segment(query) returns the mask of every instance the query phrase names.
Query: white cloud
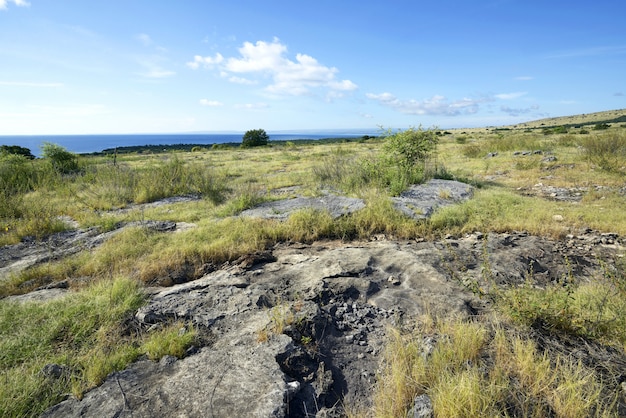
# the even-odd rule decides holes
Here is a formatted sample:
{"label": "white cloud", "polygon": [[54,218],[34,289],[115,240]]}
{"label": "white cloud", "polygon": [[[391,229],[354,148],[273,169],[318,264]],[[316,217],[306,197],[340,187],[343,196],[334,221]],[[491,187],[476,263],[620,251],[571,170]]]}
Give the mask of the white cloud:
{"label": "white cloud", "polygon": [[269,108],[269,105],[265,103],[259,102],[261,103],[256,103],[238,104],[234,106],[239,109],[256,110],[262,109]]}
{"label": "white cloud", "polygon": [[264,71],[268,71],[272,72],[289,65],[290,61],[281,56],[287,52],[287,47],[279,43],[276,38],[271,44],[263,41],[259,41],[255,44],[246,41],[239,50],[242,58],[228,58],[226,65],[226,70],[239,73],[244,73]]}
{"label": "white cloud", "polygon": [[218,101],[217,101],[205,99],[201,99],[199,102],[202,106],[213,107],[220,107],[224,104]]}
{"label": "white cloud", "polygon": [[16,4],[14,5],[22,7],[26,7],[30,6],[30,3],[24,0],[0,0],[0,10],[5,10],[8,8],[8,4],[11,3]]}
{"label": "white cloud", "polygon": [[145,70],[137,74],[145,78],[154,79],[158,79],[167,78],[175,75],[176,73],[173,71],[162,68],[161,62],[166,61],[166,58],[158,55],[146,57],[141,57],[136,60]]}
{"label": "white cloud", "polygon": [[186,64],[189,68],[194,69],[199,69],[201,65],[206,68],[211,68],[215,65],[220,63],[224,60],[223,56],[218,52],[214,57],[206,56],[208,57],[203,57],[199,55],[194,56],[194,60]]}
{"label": "white cloud", "polygon": [[510,100],[518,98],[523,96],[527,94],[527,92],[515,92],[511,93],[507,93],[497,94],[493,97],[503,100]]}
{"label": "white cloud", "polygon": [[461,114],[473,114],[477,112],[479,108],[479,104],[491,99],[476,99],[464,98],[460,100],[450,101],[442,95],[436,95],[429,99],[418,101],[413,99],[405,100],[399,99],[391,93],[386,92],[381,94],[366,94],[367,98],[377,101],[382,105],[390,107],[402,113],[414,115],[440,115],[455,116]]}
{"label": "white cloud", "polygon": [[259,84],[257,83],[259,82],[252,80],[241,77],[233,76],[229,76],[228,73],[224,72],[221,75],[229,81],[236,84],[249,85]]}
{"label": "white cloud", "polygon": [[[296,54],[295,61],[287,58],[287,47],[276,38],[272,42],[258,41],[254,44],[246,41],[239,50],[240,57],[232,57],[225,59],[219,53],[212,57],[195,56],[194,61],[186,63],[191,69],[198,69],[201,65],[209,68],[220,64],[222,76],[226,76],[231,82],[249,84],[256,83],[260,80],[250,80],[256,76],[260,78],[268,77],[273,81],[265,88],[269,93],[284,95],[302,95],[311,94],[313,89],[327,89],[334,92],[344,92],[356,90],[358,86],[350,80],[338,80],[336,76],[339,71],[336,67],[328,67],[321,64],[314,58],[308,55],[300,53]],[[233,74],[247,74],[248,76],[244,78],[232,75]]]}
{"label": "white cloud", "polygon": [[505,113],[506,113],[510,116],[519,116],[523,114],[527,114],[535,111],[539,109],[539,105],[534,105],[527,108],[513,108],[506,106],[501,106],[500,110]]}
{"label": "white cloud", "polygon": [[532,80],[535,78],[531,76],[518,76],[520,77],[515,77],[515,80],[522,81],[527,81]]}

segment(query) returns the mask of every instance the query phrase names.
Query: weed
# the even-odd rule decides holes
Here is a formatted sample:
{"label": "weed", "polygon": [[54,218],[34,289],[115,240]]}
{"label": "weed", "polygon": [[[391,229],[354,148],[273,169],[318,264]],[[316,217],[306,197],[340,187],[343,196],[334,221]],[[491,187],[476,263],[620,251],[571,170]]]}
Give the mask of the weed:
{"label": "weed", "polygon": [[295,323],[297,318],[295,313],[291,306],[288,304],[281,303],[271,308],[269,313],[271,324],[271,331],[275,334],[282,334],[285,330],[285,328]]}
{"label": "weed", "polygon": [[188,348],[192,345],[196,338],[197,332],[192,326],[188,326],[180,321],[176,321],[154,332],[149,334],[141,346],[141,351],[148,355],[151,360],[160,360],[164,355],[169,355],[182,358]]}

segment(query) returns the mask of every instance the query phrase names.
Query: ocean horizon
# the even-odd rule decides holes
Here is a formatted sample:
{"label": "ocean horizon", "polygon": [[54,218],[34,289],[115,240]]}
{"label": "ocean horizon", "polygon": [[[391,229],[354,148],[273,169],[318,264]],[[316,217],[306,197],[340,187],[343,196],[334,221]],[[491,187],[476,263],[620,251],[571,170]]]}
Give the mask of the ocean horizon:
{"label": "ocean horizon", "polygon": [[[118,147],[156,145],[172,145],[187,144],[208,145],[224,143],[241,143],[244,133],[208,133],[204,134],[198,133],[183,133],[181,134],[113,134],[91,135],[14,135],[0,136],[0,145],[16,145],[30,149],[32,154],[39,157],[41,153],[41,145],[45,142],[53,143],[61,146],[74,153],[85,154],[97,152]],[[366,135],[375,136],[374,132],[364,132],[353,133],[325,131],[318,133],[281,133],[275,134],[269,133],[270,141],[309,140],[317,140],[327,138],[355,138]]]}

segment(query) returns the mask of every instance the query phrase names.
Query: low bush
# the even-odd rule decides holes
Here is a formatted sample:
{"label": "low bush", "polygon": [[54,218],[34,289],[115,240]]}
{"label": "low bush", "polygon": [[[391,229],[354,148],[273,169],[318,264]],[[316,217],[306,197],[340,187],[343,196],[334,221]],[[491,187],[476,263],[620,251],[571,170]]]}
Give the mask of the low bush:
{"label": "low bush", "polygon": [[43,158],[49,162],[55,171],[62,174],[67,174],[76,172],[79,168],[78,159],[77,155],[68,151],[62,146],[48,142],[44,142],[41,148]]}
{"label": "low bush", "polygon": [[434,175],[437,171],[437,164],[436,155],[439,139],[436,131],[424,129],[420,127],[396,132],[389,131],[385,134],[381,153],[359,160],[345,153],[333,155],[314,168],[314,173],[322,185],[332,185],[352,192],[372,187],[386,189],[393,195],[398,195],[412,184],[417,184]]}

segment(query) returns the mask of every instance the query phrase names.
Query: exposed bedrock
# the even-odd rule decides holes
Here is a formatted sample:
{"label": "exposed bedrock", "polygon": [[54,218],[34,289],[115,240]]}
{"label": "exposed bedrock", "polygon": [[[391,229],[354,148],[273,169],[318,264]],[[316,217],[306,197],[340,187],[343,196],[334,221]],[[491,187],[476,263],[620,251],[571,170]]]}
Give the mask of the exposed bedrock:
{"label": "exposed bedrock", "polygon": [[[322,242],[311,245],[284,244],[213,272],[200,279],[168,288],[151,288],[149,302],[136,313],[134,320],[143,330],[173,320],[181,320],[194,325],[202,337],[200,346],[190,350],[184,359],[165,357],[159,362],[140,360],[126,370],[110,375],[103,385],[87,393],[82,400],[70,398],[47,411],[45,417],[84,417],[88,416],[147,417],[159,416],[220,417],[246,416],[257,417],[341,416],[344,406],[369,408],[389,326],[407,325],[417,316],[427,311],[447,315],[473,315],[484,309],[486,302],[477,298],[462,285],[464,279],[480,279],[487,264],[498,285],[517,284],[531,271],[538,285],[560,280],[566,273],[578,278],[592,277],[599,267],[598,260],[616,246],[588,240],[589,249],[519,233],[483,235],[476,234],[434,242],[407,241],[403,242],[381,241],[351,243]],[[581,236],[576,242],[588,242]]]}

